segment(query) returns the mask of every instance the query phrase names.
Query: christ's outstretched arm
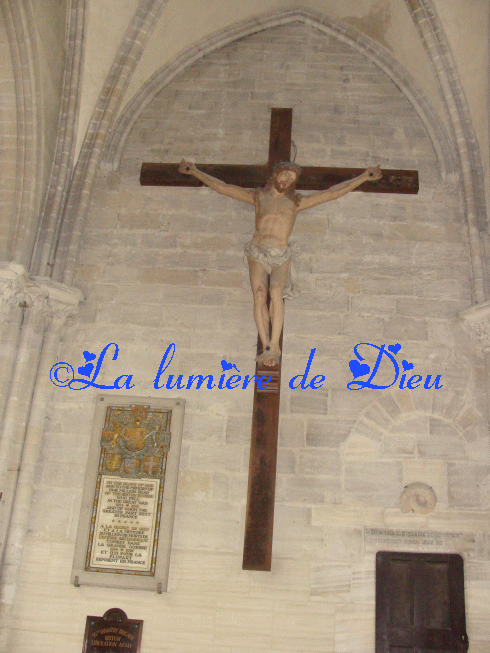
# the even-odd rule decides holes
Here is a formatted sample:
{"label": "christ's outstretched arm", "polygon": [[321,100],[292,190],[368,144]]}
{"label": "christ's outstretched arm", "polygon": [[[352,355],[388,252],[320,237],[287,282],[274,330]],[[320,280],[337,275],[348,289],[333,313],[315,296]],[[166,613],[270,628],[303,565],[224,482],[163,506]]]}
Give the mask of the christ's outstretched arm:
{"label": "christ's outstretched arm", "polygon": [[197,169],[195,165],[182,159],[182,160],[179,166],[179,172],[185,174],[194,176],[207,186],[219,193],[249,204],[254,204],[254,193],[243,188],[229,184],[228,184]]}
{"label": "christ's outstretched arm", "polygon": [[375,181],[383,177],[379,166],[367,169],[360,175],[352,179],[333,186],[326,190],[307,196],[301,198],[297,211],[305,210],[317,205],[323,203],[336,199],[354,190],[366,181]]}

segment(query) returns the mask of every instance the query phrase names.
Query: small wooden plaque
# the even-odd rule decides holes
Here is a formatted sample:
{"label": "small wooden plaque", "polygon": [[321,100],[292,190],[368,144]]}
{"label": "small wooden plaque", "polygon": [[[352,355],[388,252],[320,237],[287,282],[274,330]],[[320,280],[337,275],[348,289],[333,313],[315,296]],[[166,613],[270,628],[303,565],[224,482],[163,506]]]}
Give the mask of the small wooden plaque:
{"label": "small wooden plaque", "polygon": [[141,640],[142,636],[143,620],[128,619],[126,613],[117,607],[107,610],[103,617],[91,616],[87,616],[84,642],[83,653],[140,653]]}

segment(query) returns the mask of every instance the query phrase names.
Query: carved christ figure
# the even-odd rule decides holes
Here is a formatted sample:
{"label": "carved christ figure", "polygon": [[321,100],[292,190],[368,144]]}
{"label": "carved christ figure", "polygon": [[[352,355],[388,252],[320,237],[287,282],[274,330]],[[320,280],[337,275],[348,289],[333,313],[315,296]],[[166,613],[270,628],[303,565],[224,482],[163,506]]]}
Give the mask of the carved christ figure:
{"label": "carved christ figure", "polygon": [[[301,171],[300,167],[290,162],[277,164],[265,187],[252,191],[226,183],[197,169],[194,164],[182,159],[179,168],[180,173],[194,176],[216,192],[255,206],[255,232],[250,243],[245,246],[254,301],[254,317],[263,347],[262,353],[257,357],[257,361],[271,367],[279,363],[281,353],[279,343],[284,317],[283,298],[292,298],[298,293],[295,287],[297,255],[294,244],[288,242],[298,212],[343,196],[367,181],[374,181],[381,178],[380,166],[367,169],[359,176],[308,196],[301,196],[294,191]],[[267,290],[270,294],[270,309],[267,308]]]}

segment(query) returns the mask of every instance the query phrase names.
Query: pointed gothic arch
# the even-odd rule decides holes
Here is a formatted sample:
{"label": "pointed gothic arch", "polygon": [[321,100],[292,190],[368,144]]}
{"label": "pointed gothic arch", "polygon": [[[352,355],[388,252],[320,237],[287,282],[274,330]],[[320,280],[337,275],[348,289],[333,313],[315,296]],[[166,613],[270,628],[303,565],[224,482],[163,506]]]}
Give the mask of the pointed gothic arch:
{"label": "pointed gothic arch", "polygon": [[40,96],[42,86],[38,58],[38,51],[31,3],[22,3],[6,0],[1,7],[5,21],[10,48],[16,91],[17,128],[16,143],[16,187],[15,192],[16,214],[10,228],[9,243],[12,261],[21,265],[29,266],[36,233],[39,207],[41,202],[43,163],[42,158],[43,147],[42,122],[42,104]]}
{"label": "pointed gothic arch", "polygon": [[324,15],[302,8],[290,10],[281,10],[226,28],[215,34],[200,41],[190,49],[156,71],[141,87],[125,107],[115,124],[108,140],[101,165],[106,169],[113,170],[118,169],[126,141],[134,124],[147,106],[153,101],[154,97],[176,77],[203,57],[235,41],[268,29],[296,22],[302,23],[338,40],[364,56],[384,72],[408,99],[424,126],[433,146],[442,178],[455,171],[455,153],[445,129],[439,120],[428,99],[410,75],[390,53],[377,42],[353,27],[339,21],[333,21]]}

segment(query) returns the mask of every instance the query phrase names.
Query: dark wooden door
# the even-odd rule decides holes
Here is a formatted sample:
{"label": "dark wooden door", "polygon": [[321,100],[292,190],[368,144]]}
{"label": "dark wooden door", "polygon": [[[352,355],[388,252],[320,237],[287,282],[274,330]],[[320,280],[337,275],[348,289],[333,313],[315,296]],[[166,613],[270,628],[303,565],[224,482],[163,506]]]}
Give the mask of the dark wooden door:
{"label": "dark wooden door", "polygon": [[434,554],[395,552],[378,552],[376,558],[376,653],[465,653],[468,649],[465,620],[463,560],[459,554]]}

